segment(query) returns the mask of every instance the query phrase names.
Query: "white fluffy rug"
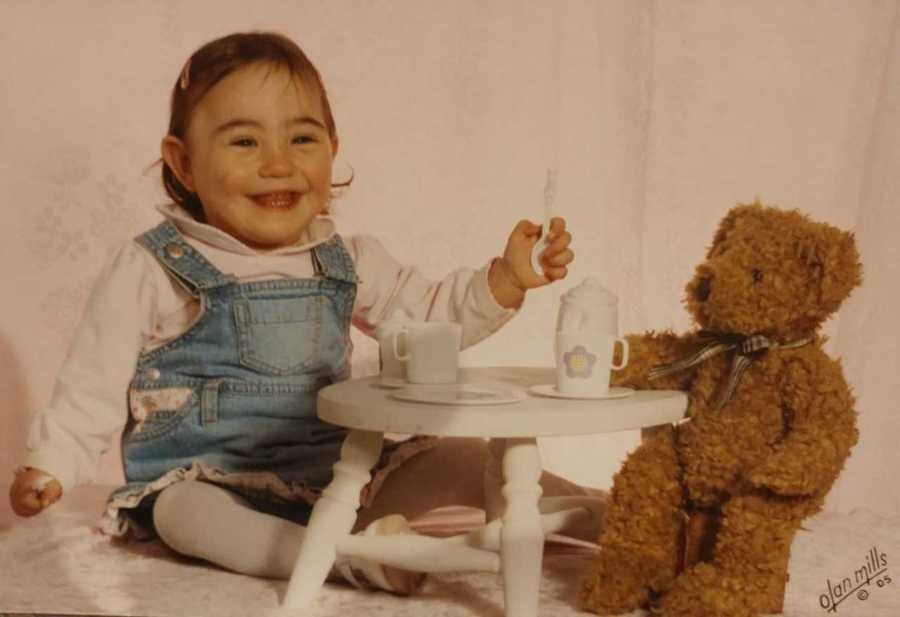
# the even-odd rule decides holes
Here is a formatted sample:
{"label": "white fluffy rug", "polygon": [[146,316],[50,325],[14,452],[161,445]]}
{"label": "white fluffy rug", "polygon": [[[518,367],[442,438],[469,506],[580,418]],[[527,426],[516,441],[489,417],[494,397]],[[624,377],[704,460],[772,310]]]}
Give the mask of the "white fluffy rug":
{"label": "white fluffy rug", "polygon": [[[180,560],[155,543],[118,545],[93,530],[108,490],[104,487],[86,487],[78,490],[44,514],[34,519],[0,522],[0,615],[63,615],[184,617],[273,616],[287,585],[284,581],[261,580],[225,572],[202,564]],[[900,569],[895,564],[900,558],[900,516],[883,517],[859,510],[847,515],[826,514],[809,521],[794,543],[784,614],[788,617],[827,616],[826,607],[837,602],[836,614],[851,617],[897,617],[900,613]],[[313,617],[364,615],[375,617],[439,616],[503,617],[503,595],[497,575],[479,574],[431,575],[419,595],[401,599],[384,593],[366,592],[328,583],[311,609],[303,614]],[[550,542],[545,553],[539,613],[543,617],[585,615],[578,607],[580,578],[588,566],[595,546]],[[441,536],[453,530],[466,530],[479,522],[470,510],[447,510],[429,516],[418,524],[419,530]],[[873,549],[886,563],[882,573],[857,589],[856,572],[865,567]]]}

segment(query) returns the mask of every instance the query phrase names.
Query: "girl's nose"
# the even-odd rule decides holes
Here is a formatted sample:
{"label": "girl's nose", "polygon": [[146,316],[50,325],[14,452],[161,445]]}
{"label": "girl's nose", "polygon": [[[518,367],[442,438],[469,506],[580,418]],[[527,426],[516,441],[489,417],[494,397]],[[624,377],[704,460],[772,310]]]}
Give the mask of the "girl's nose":
{"label": "girl's nose", "polygon": [[279,148],[270,148],[265,153],[259,171],[260,177],[284,177],[292,175],[295,170],[293,162],[288,152]]}

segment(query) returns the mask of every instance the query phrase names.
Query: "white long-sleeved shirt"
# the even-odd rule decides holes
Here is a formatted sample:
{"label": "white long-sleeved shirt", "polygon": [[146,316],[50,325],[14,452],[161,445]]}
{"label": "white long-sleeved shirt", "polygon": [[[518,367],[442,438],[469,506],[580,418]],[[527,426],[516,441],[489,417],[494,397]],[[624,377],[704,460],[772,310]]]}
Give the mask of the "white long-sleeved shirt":
{"label": "white long-sleeved shirt", "polygon": [[[104,267],[94,287],[67,356],[58,375],[49,404],[34,415],[28,437],[26,465],[56,476],[65,491],[94,480],[99,458],[123,428],[127,418],[127,391],[139,354],[156,348],[182,335],[200,315],[200,304],[141,246],[132,240],[120,248]],[[371,337],[376,325],[400,309],[416,320],[456,321],[463,325],[462,347],[470,346],[499,329],[518,311],[499,306],[489,289],[487,277],[490,263],[478,270],[459,268],[438,282],[428,281],[413,267],[401,266],[373,237],[357,236],[344,239],[360,279],[353,309],[352,324]],[[195,220],[174,203],[157,207],[161,214],[176,225],[188,243],[221,271],[235,276],[239,282],[288,278],[308,278],[314,275],[310,249],[328,240],[335,232],[334,222],[326,218],[315,219],[295,245],[266,252],[256,251],[219,229]]]}

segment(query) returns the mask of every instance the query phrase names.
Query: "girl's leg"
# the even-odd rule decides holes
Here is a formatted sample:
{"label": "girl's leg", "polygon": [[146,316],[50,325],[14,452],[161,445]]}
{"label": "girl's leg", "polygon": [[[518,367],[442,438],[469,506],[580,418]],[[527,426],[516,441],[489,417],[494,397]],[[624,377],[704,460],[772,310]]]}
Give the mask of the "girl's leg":
{"label": "girl's leg", "polygon": [[[433,509],[453,505],[485,509],[488,521],[502,515],[502,500],[496,500],[503,481],[492,464],[487,442],[477,438],[442,438],[434,448],[422,452],[411,458],[387,477],[370,507],[362,509],[357,520],[357,528],[363,528],[370,522],[392,513],[400,513],[411,520]],[[591,523],[575,528],[561,530],[559,533],[595,542],[599,536],[606,505],[605,492],[587,488],[545,471],[539,481],[544,492],[539,507],[545,513],[581,506],[588,507],[594,515]],[[493,441],[494,457],[500,458],[502,442]]]}
{"label": "girl's leg", "polygon": [[285,579],[289,578],[306,528],[286,520],[255,510],[247,501],[227,490],[205,482],[186,481],[167,487],[157,498],[153,512],[154,524],[160,537],[167,546],[182,554],[202,559],[233,571],[260,577]]}
{"label": "girl's leg", "polygon": [[[178,553],[210,562],[235,572],[266,578],[290,579],[306,530],[303,526],[256,510],[245,500],[231,492],[209,483],[194,481],[184,481],[164,489],[155,503],[153,513],[154,524],[162,541]],[[355,560],[352,565],[361,565],[361,570],[354,570],[354,582],[360,578],[388,590],[403,594],[411,593],[422,581],[421,575],[365,562],[358,564]],[[402,517],[392,517],[377,523],[376,534],[404,533]]]}

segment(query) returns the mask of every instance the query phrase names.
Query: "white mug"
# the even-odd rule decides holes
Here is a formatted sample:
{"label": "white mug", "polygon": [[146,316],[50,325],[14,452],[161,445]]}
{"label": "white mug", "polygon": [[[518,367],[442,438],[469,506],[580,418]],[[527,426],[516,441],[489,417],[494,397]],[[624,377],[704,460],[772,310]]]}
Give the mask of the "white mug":
{"label": "white mug", "polygon": [[397,326],[382,324],[376,328],[375,332],[379,344],[380,372],[383,378],[397,379],[402,380],[406,380],[406,368],[403,362],[399,359],[397,351],[402,350],[395,350],[395,346],[393,340],[394,335],[402,330],[403,325]]}
{"label": "white mug", "polygon": [[[391,337],[393,351],[396,358],[406,364],[406,378],[408,382],[422,384],[443,384],[456,383],[458,379],[459,353],[461,341],[462,328],[460,324],[445,322],[412,322],[405,325]],[[401,337],[406,351],[405,355],[399,352]]]}
{"label": "white mug", "polygon": [[379,341],[379,352],[381,364],[380,369],[380,373],[384,378],[397,379],[402,380],[406,379],[406,368],[394,349],[392,342],[392,338],[387,338]]}
{"label": "white mug", "polygon": [[[599,333],[592,331],[562,332],[556,334],[557,389],[564,394],[593,396],[606,394],[609,390],[610,370],[620,370],[628,364],[629,347],[627,340],[612,334]],[[622,356],[621,363],[617,365],[612,364],[614,347],[617,342],[622,345]]]}

